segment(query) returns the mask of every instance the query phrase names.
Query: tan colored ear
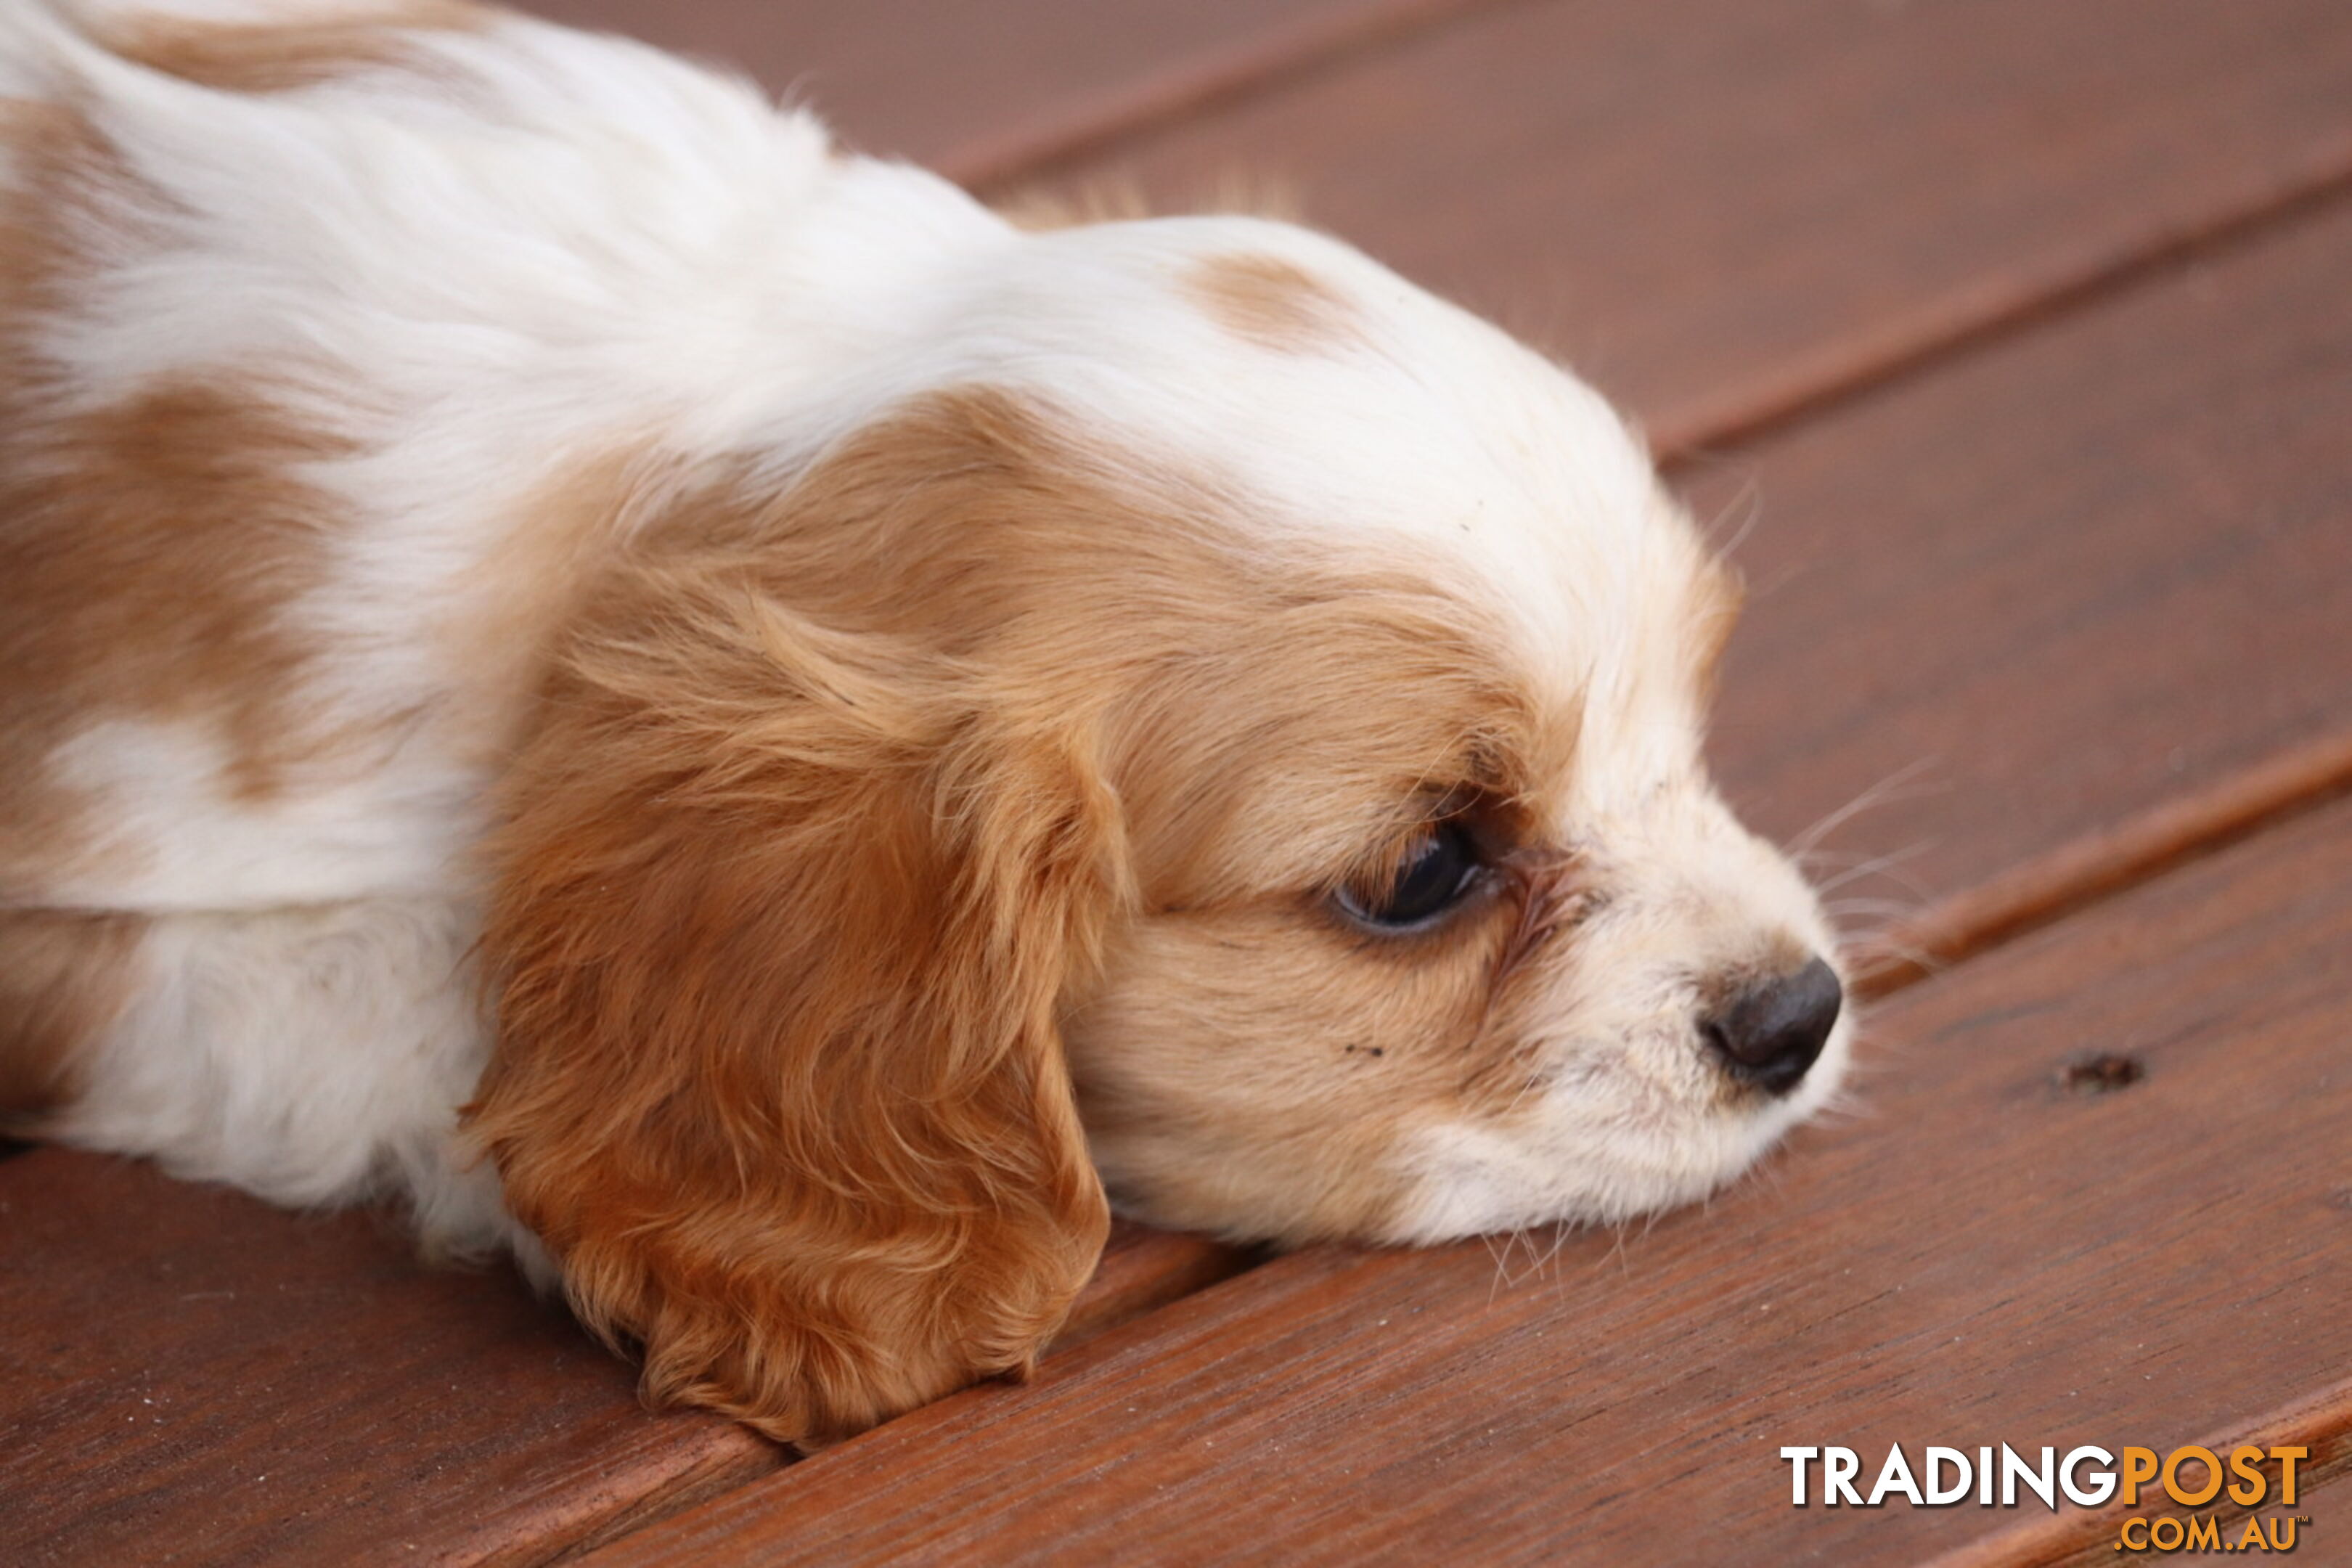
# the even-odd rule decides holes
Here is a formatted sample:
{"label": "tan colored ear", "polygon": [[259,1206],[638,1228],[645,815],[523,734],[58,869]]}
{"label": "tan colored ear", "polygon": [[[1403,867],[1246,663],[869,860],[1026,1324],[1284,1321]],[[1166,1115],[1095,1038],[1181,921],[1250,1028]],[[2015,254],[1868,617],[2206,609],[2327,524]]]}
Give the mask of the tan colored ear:
{"label": "tan colored ear", "polygon": [[1074,1108],[1055,1018],[1066,981],[1089,970],[1111,895],[1114,808],[1066,742],[969,698],[967,679],[877,636],[835,637],[798,623],[761,591],[751,569],[719,558],[637,572],[590,605],[507,794],[484,943],[499,1020],[497,1048],[470,1119],[499,1168],[510,1205],[558,1257],[576,1311],[607,1340],[642,1343],[648,1394],[723,1410],[786,1442],[819,1442],[851,1433],[982,1375],[1026,1372],[1096,1263],[1108,1220]]}

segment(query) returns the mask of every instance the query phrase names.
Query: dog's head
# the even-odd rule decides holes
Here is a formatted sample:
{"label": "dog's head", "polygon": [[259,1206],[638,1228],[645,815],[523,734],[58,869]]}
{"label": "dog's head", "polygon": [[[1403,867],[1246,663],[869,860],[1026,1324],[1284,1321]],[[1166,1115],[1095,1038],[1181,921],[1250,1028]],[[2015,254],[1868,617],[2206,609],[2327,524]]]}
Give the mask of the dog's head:
{"label": "dog's head", "polygon": [[922,315],[813,448],[805,407],[732,460],[635,492],[627,544],[571,615],[534,732],[509,784],[487,945],[500,988],[499,1050],[474,1117],[520,1217],[548,1240],[589,1321],[645,1343],[652,1384],[803,1440],[853,1428],[980,1373],[1025,1367],[1093,1266],[1107,1207],[1238,1237],[1429,1241],[1552,1220],[1613,1219],[1696,1197],[1733,1175],[1832,1089],[1847,1053],[1827,928],[1792,868],[1728,815],[1700,760],[1708,686],[1738,598],[1617,416],[1556,367],[1327,239],[1249,219],[1184,219],[1074,228],[1013,239]]}

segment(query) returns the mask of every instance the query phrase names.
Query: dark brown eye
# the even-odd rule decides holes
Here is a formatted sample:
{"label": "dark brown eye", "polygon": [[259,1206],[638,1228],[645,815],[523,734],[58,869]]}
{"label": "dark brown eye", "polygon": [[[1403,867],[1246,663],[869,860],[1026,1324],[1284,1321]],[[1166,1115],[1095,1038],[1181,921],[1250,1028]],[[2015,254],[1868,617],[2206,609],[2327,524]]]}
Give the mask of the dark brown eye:
{"label": "dark brown eye", "polygon": [[1335,896],[1344,912],[1365,923],[1388,930],[1410,929],[1433,920],[1459,902],[1474,885],[1481,867],[1475,843],[1467,829],[1457,820],[1436,823],[1408,850],[1387,882],[1374,890],[1343,886]]}

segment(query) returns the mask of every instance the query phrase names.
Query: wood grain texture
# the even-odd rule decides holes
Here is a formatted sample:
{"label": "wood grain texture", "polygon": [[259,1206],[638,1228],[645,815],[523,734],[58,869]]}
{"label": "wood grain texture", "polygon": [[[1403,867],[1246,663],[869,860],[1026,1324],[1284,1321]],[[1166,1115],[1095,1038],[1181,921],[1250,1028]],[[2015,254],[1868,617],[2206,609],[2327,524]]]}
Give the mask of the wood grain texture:
{"label": "wood grain texture", "polygon": [[1202,1237],[1155,1230],[1129,1220],[1116,1219],[1101,1261],[1052,1347],[1056,1354],[1175,1300],[1241,1272],[1260,1260],[1261,1255],[1252,1249],[1225,1245]]}
{"label": "wood grain texture", "polygon": [[2231,7],[2189,0],[1990,0],[1962,6],[1814,0],[1767,6],[1696,0],[1677,7],[1551,3],[1485,14],[1217,116],[1179,125],[1052,175],[1133,185],[1178,205],[1245,175],[1287,188],[1308,217],[1558,351],[1643,415],[1664,447],[1713,439],[2108,272],[2125,258],[2238,220],[2352,174],[2352,15],[2326,0]]}
{"label": "wood grain texture", "polygon": [[[1763,1178],[1644,1232],[1539,1237],[1504,1257],[1479,1244],[1417,1254],[1319,1249],[1275,1261],[1049,1363],[1034,1385],[962,1394],[617,1544],[598,1565],[766,1562],[782,1553],[835,1563],[1288,1562],[1438,1561],[1474,1540],[1478,1562],[1907,1563],[2024,1520],[1998,1509],[1792,1509],[1780,1444],[1847,1443],[1876,1460],[1890,1441],[2172,1447],[2295,1402],[2352,1364],[2352,1146],[2342,1135],[2352,1112],[2352,806],[2339,804],[1906,992],[1876,1016],[1858,1112],[1802,1133]],[[2067,1067],[2089,1052],[2130,1057],[2145,1077],[2113,1093],[2068,1089]],[[2317,1517],[2305,1538],[2352,1546],[2352,1511]]]}
{"label": "wood grain texture", "polygon": [[186,1563],[288,1558],[349,1563],[496,1560],[523,1541],[564,1542],[666,1494],[772,1468],[776,1450],[730,1423],[697,1415],[652,1416],[636,1401],[632,1373],[503,1270],[427,1269],[385,1220],[368,1214],[297,1216],[219,1188],[173,1182],[143,1164],[47,1148],[0,1167],[0,1562],[110,1564],[158,1559],[163,1542]]}
{"label": "wood grain texture", "polygon": [[[394,1221],[375,1214],[291,1215],[224,1189],[177,1183],[140,1163],[45,1148],[0,1163],[0,1563],[115,1564],[152,1560],[164,1541],[180,1562],[530,1563],[604,1541],[778,1467],[785,1456],[734,1424],[697,1415],[647,1413],[635,1399],[635,1373],[501,1267],[477,1270],[423,1267]],[[1122,1224],[1073,1317],[1069,1341],[1098,1333],[1239,1267],[1244,1253]]]}
{"label": "wood grain texture", "polygon": [[644,0],[524,0],[521,7],[568,24],[620,31],[752,74],[772,89],[818,110],[852,145],[916,161],[966,180],[1003,179],[1026,164],[1245,90],[1319,61],[1366,48],[1493,2],[1489,0],[1013,0],[983,5],[929,0],[880,6],[846,0],[692,0],[659,6]]}

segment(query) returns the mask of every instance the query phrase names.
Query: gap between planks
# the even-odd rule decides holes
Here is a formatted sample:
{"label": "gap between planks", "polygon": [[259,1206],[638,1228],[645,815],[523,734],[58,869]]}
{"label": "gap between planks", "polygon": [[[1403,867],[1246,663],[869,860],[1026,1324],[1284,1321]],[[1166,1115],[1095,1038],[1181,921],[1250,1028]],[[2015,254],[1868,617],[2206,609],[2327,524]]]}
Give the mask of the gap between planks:
{"label": "gap between planks", "polygon": [[1854,991],[1867,999],[1884,997],[1952,966],[2316,807],[2352,790],[2352,733],[2329,734],[2245,767],[2211,785],[2147,809],[2110,829],[2077,838],[1938,901],[1855,956]]}
{"label": "gap between planks", "polygon": [[1297,19],[1216,55],[1097,92],[1048,119],[978,140],[939,161],[937,172],[993,200],[1009,195],[1014,187],[1052,174],[1114,145],[1143,136],[1189,116],[1222,110],[1342,67],[1360,57],[1476,15],[1528,4],[1531,0],[1379,0],[1360,7]]}
{"label": "gap between planks", "polygon": [[1748,444],[1940,369],[1950,361],[2014,338],[2095,301],[2311,216],[2352,195],[2352,142],[2316,161],[2317,168],[2288,175],[2245,200],[2111,253],[2071,258],[2007,281],[1995,274],[1955,300],[1930,305],[1908,320],[1898,314],[1885,328],[1796,357],[1787,368],[1717,403],[1702,400],[1649,430],[1663,468],[1685,465],[1729,444]]}

